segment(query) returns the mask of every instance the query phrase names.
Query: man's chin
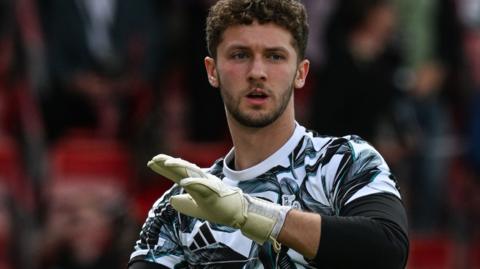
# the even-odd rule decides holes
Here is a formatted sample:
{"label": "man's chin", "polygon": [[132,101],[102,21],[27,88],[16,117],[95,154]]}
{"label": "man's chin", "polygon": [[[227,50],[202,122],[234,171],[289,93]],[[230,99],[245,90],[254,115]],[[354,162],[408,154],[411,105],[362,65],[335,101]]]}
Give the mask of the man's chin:
{"label": "man's chin", "polygon": [[245,127],[254,128],[262,128],[268,126],[274,122],[276,117],[272,117],[271,115],[258,115],[254,116],[246,115],[234,115],[235,120]]}

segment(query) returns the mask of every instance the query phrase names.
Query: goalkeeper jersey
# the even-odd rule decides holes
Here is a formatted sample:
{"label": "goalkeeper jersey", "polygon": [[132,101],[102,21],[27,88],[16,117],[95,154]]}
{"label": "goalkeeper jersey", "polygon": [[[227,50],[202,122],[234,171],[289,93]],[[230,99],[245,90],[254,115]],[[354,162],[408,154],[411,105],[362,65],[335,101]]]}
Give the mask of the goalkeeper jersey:
{"label": "goalkeeper jersey", "polygon": [[[339,216],[342,209],[359,198],[377,194],[388,194],[398,200],[400,196],[397,184],[386,163],[377,151],[369,144],[357,136],[333,137],[319,135],[313,131],[307,130],[297,123],[293,134],[283,146],[262,162],[248,169],[237,171],[231,168],[234,158],[234,148],[223,158],[215,162],[207,171],[220,178],[226,183],[239,188],[250,195],[307,212],[314,212],[324,216]],[[170,196],[185,192],[178,185],[174,186],[155,202],[141,230],[139,239],[136,243],[130,258],[130,264],[140,261],[158,264],[168,268],[312,268],[315,261],[309,261],[292,249],[283,246],[280,252],[276,253],[269,242],[259,245],[243,235],[240,230],[179,214],[169,203]]]}

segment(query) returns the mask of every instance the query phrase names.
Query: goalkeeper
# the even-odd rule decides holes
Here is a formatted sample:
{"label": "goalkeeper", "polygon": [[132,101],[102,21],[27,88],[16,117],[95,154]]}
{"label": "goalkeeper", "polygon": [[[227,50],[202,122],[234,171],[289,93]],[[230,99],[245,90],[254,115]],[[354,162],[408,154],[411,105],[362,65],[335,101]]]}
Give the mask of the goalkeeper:
{"label": "goalkeeper", "polygon": [[154,157],[147,165],[153,170],[176,184],[158,200],[150,211],[130,258],[129,269],[168,268],[404,268],[407,260],[408,244],[406,215],[396,181],[380,154],[366,142],[354,135],[339,137],[322,136],[305,128],[295,121],[293,91],[303,87],[309,70],[309,61],[304,57],[308,34],[305,7],[298,0],[219,0],[210,10],[206,25],[207,44],[210,56],[205,58],[206,76],[213,87],[218,88],[223,100],[234,147],[225,157],[217,161],[208,169],[202,169],[184,160],[161,154]]}

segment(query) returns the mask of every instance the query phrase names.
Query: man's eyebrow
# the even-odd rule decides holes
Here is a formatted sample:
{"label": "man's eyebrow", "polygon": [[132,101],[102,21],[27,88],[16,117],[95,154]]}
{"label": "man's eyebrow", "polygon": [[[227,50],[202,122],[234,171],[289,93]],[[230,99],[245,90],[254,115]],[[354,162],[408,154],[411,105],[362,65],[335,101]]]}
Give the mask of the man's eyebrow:
{"label": "man's eyebrow", "polygon": [[[276,46],[272,47],[266,47],[264,50],[267,52],[288,52],[288,50],[286,47],[282,46]],[[235,50],[251,50],[251,47],[239,44],[234,44],[230,46],[229,45],[227,49],[228,51]]]}
{"label": "man's eyebrow", "polygon": [[279,47],[270,47],[266,48],[266,51],[271,52],[279,52],[277,51],[284,52],[288,52],[288,49],[282,46],[277,46]]}
{"label": "man's eyebrow", "polygon": [[234,44],[229,46],[228,45],[227,50],[234,50],[238,49],[242,50],[246,50],[250,49],[249,47],[244,45],[238,44]]}

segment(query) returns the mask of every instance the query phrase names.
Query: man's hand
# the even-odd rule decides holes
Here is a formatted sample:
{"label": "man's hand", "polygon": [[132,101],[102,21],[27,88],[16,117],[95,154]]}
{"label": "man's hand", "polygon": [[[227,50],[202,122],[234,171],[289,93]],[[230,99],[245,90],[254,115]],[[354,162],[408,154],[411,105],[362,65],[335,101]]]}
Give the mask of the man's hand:
{"label": "man's hand", "polygon": [[177,195],[170,198],[170,203],[177,211],[190,216],[210,221],[219,224],[230,226],[241,230],[243,234],[261,245],[268,240],[272,241],[276,250],[279,250],[279,245],[276,240],[285,220],[286,215],[290,208],[249,196],[243,193],[241,189],[229,186],[225,184],[218,178],[210,174],[204,172],[197,166],[186,161],[165,155],[158,155],[151,160],[147,165],[154,171],[170,179],[181,186],[186,190],[187,194]]}
{"label": "man's hand", "polygon": [[204,178],[215,177],[204,172],[196,165],[186,161],[179,158],[174,158],[170,156],[163,154],[159,154],[151,159],[147,164],[152,170],[161,175],[169,179],[178,184],[181,179],[192,177]]}

